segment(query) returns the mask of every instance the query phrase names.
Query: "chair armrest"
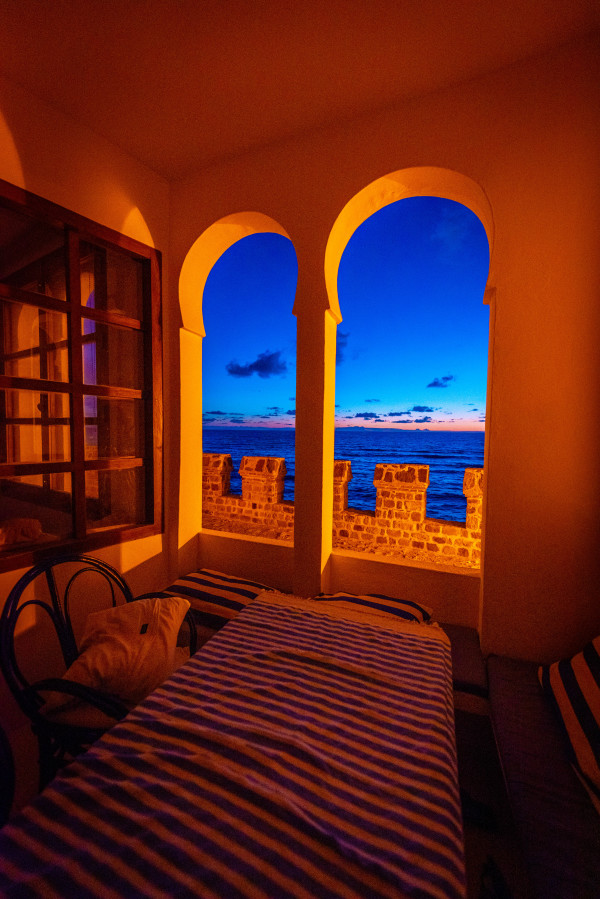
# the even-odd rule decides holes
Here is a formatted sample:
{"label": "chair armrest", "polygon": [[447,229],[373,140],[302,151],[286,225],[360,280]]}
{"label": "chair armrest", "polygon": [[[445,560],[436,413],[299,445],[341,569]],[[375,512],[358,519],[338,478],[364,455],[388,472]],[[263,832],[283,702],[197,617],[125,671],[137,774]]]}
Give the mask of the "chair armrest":
{"label": "chair armrest", "polygon": [[188,625],[189,631],[189,648],[190,658],[197,651],[198,645],[197,630],[196,621],[191,607],[186,613],[183,622]]}
{"label": "chair armrest", "polygon": [[96,708],[103,713],[119,721],[128,714],[129,708],[118,698],[92,687],[64,678],[48,678],[39,681],[30,686],[27,692],[36,695],[44,691],[59,692],[75,697]]}

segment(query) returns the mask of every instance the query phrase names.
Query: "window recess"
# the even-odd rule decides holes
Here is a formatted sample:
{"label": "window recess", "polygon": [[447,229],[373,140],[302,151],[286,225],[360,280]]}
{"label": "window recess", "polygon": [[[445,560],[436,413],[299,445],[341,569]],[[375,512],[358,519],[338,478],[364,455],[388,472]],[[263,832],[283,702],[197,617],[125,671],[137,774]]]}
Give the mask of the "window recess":
{"label": "window recess", "polygon": [[160,256],[156,251],[0,181],[0,571],[27,564],[43,552],[55,552],[60,547],[84,550],[160,532],[162,525],[162,352],[160,328]]}

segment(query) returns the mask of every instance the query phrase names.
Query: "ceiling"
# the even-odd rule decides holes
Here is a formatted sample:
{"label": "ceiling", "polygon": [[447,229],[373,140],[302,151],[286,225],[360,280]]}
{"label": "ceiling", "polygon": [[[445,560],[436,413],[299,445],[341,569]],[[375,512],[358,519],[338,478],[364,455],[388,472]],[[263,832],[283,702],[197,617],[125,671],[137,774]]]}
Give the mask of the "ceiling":
{"label": "ceiling", "polygon": [[600,0],[295,0],[51,0],[3,0],[0,4],[0,72],[42,99],[95,130],[171,181],[210,163],[338,121],[496,69],[582,35],[600,26]]}

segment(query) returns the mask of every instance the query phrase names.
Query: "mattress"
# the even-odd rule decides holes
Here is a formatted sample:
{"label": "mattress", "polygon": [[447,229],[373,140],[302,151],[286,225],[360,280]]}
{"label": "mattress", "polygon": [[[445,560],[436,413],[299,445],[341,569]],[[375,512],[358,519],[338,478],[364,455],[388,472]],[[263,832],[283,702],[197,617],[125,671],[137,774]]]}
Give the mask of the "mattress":
{"label": "mattress", "polygon": [[166,682],[69,767],[0,833],[0,892],[3,896],[86,897],[345,897],[434,897],[452,899],[465,896],[462,826],[456,768],[450,650],[446,636],[436,626],[405,623],[324,604],[262,593]]}

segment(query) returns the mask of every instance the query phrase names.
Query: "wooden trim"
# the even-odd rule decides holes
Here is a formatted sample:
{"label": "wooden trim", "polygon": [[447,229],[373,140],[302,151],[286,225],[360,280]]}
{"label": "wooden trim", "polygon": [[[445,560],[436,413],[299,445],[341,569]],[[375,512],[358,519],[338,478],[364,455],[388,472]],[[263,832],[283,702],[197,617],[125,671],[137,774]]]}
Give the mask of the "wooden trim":
{"label": "wooden trim", "polygon": [[147,525],[122,527],[93,532],[86,535],[85,539],[67,539],[63,541],[58,540],[38,545],[15,545],[14,551],[0,551],[0,573],[17,569],[30,567],[43,559],[61,552],[74,552],[79,553],[140,539],[160,533],[158,525],[151,524]]}
{"label": "wooden trim", "polygon": [[80,265],[78,233],[70,229],[67,233],[67,252],[68,256],[67,273],[68,277],[67,294],[70,306],[69,327],[69,336],[71,347],[70,360],[70,378],[73,387],[71,397],[71,414],[73,424],[71,430],[71,454],[73,470],[72,483],[73,513],[73,531],[75,538],[82,539],[86,533],[86,510],[85,481],[82,465],[85,460],[85,423],[82,386],[83,376]]}
{"label": "wooden trim", "polygon": [[145,391],[141,389],[111,386],[105,385],[95,385],[83,384],[81,391],[83,395],[97,396],[103,398],[142,400],[145,396]]}
{"label": "wooden trim", "polygon": [[0,389],[17,390],[27,390],[45,393],[49,392],[56,393],[70,394],[79,392],[83,395],[88,395],[106,398],[143,400],[148,394],[142,389],[101,385],[75,384],[68,381],[60,382],[0,375]]}
{"label": "wooden trim", "polygon": [[83,467],[85,471],[98,470],[125,470],[138,468],[143,466],[145,461],[143,458],[135,457],[110,457],[90,460],[86,460]]}
{"label": "wooden trim", "polygon": [[48,311],[53,311],[66,316],[69,310],[67,302],[53,297],[28,291],[0,282],[0,298],[12,302],[35,306]]}
{"label": "wooden trim", "polygon": [[[0,463],[0,479],[65,473],[70,474],[74,536],[65,540],[0,551],[0,572],[20,567],[61,550],[81,551],[141,538],[161,532],[163,527],[163,435],[161,297],[161,254],[157,250],[12,185],[0,179],[0,203],[19,214],[43,221],[65,234],[66,301],[0,283],[0,300],[35,306],[42,310],[68,315],[69,356],[69,382],[0,375],[0,389],[54,393],[70,396],[70,420],[57,419],[56,423],[71,425],[71,462]],[[80,241],[112,251],[121,251],[142,263],[143,308],[141,320],[116,312],[82,307],[80,291]],[[88,319],[110,326],[141,333],[143,342],[143,380],[138,388],[83,384],[83,349],[82,318]],[[140,457],[85,459],[85,428],[84,399],[86,395],[107,399],[141,401],[144,405],[144,437]],[[131,470],[142,468],[145,480],[145,506],[148,523],[87,531],[85,484],[86,472]],[[42,420],[23,419],[23,424],[50,424],[48,416]]]}
{"label": "wooden trim", "polygon": [[80,237],[85,241],[105,243],[107,248],[118,247],[142,258],[148,258],[159,251],[132,238],[45,199],[24,189],[11,184],[0,178],[0,196],[5,204],[17,212],[35,218],[42,217],[47,223],[59,228],[67,226],[80,232]]}
{"label": "wooden trim", "polygon": [[4,415],[0,415],[0,421],[2,424],[13,425],[36,426],[71,426],[71,419],[63,417],[51,417],[47,415],[43,417],[35,418],[12,417]]}
{"label": "wooden trim", "polygon": [[148,460],[154,458],[153,466],[148,466],[146,474],[146,494],[149,499],[148,513],[152,510],[153,521],[159,524],[162,532],[163,526],[163,437],[164,432],[163,411],[163,393],[161,304],[161,282],[160,259],[154,256],[150,261],[149,272],[146,266],[144,273],[145,282],[148,277],[150,283],[144,283],[144,295],[146,304],[151,307],[144,310],[145,320],[151,324],[151,339],[145,343],[146,356],[144,360],[146,383],[151,388],[146,395],[146,436],[145,455]]}
{"label": "wooden trim", "polygon": [[60,461],[55,462],[38,462],[0,463],[0,478],[23,477],[59,473],[72,473],[74,469],[74,464],[70,461]]}
{"label": "wooden trim", "polygon": [[138,331],[143,329],[143,323],[137,319],[126,316],[119,313],[102,310],[93,309],[83,306],[82,310],[84,318],[96,321],[113,326]]}
{"label": "wooden trim", "polygon": [[42,392],[50,392],[71,394],[72,390],[72,384],[68,381],[57,381],[27,378],[12,376],[0,375],[0,389],[27,390]]}

